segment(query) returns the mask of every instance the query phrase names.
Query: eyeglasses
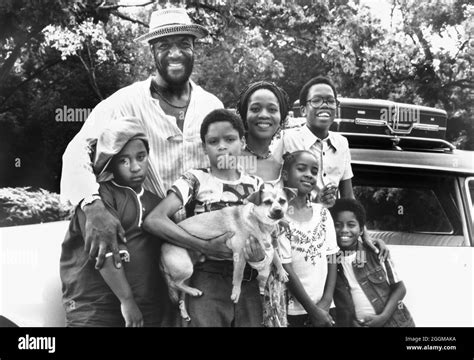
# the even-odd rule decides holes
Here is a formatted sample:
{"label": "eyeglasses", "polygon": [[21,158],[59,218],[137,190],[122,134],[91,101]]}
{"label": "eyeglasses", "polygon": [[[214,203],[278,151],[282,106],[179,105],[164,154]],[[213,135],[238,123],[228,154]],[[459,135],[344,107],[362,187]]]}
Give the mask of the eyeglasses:
{"label": "eyeglasses", "polygon": [[329,108],[336,108],[338,104],[338,101],[333,97],[324,98],[317,96],[314,97],[306,101],[314,108],[318,108],[322,106],[324,102],[328,105]]}

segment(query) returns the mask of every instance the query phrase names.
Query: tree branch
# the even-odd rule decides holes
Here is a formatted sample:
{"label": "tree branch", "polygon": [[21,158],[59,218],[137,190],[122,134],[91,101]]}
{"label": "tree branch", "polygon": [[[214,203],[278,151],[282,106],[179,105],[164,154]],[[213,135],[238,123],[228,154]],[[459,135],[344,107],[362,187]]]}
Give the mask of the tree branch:
{"label": "tree branch", "polygon": [[447,83],[442,86],[444,89],[458,86],[464,88],[470,88],[470,89],[474,88],[474,81],[473,81],[470,79],[460,79],[455,81],[449,82]]}
{"label": "tree branch", "polygon": [[83,58],[79,53],[78,57],[86,70],[88,75],[89,83],[96,96],[101,100],[103,100],[103,97],[98,87],[95,77],[94,70],[90,67],[87,64]]}
{"label": "tree branch", "polygon": [[26,84],[48,69],[63,61],[59,58],[55,60],[45,64],[37,69],[33,73],[20,83],[17,85],[10,91],[8,96],[4,98],[2,102],[0,104],[0,108],[2,107],[13,94]]}
{"label": "tree branch", "polygon": [[128,21],[139,24],[147,28],[150,26],[140,20],[136,19],[134,19],[116,10],[115,10],[111,12],[111,14],[116,15],[115,16]]}
{"label": "tree branch", "polygon": [[468,40],[467,40],[463,42],[457,52],[455,56],[454,57],[455,60],[459,54],[464,48],[468,43]]}
{"label": "tree branch", "polygon": [[101,5],[97,8],[104,10],[116,10],[121,7],[142,7],[147,6],[156,2],[155,0],[152,0],[148,2],[143,4],[129,5]]}

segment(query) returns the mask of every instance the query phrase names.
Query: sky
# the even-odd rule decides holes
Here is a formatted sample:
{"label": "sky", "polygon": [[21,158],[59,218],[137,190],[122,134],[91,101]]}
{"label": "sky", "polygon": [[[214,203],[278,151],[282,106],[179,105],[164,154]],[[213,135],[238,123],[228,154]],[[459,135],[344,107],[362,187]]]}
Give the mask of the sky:
{"label": "sky", "polygon": [[[360,0],[360,3],[368,6],[371,10],[372,15],[379,18],[383,27],[390,29],[392,24],[395,28],[401,21],[401,16],[399,12],[395,11],[392,20],[391,17],[391,6],[389,0]],[[446,34],[442,37],[436,35],[431,37],[431,43],[434,49],[438,49],[442,48],[450,52],[457,52],[459,45],[456,40],[456,32],[452,29],[448,29]]]}

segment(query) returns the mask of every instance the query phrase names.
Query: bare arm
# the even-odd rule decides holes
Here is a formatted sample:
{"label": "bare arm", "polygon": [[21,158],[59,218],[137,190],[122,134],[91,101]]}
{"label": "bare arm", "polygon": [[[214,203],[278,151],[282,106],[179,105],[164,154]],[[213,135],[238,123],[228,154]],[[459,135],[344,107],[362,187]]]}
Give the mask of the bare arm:
{"label": "bare arm", "polygon": [[209,256],[225,259],[232,259],[232,251],[224,242],[234,234],[226,233],[212,240],[203,240],[193,236],[180,227],[172,221],[172,216],[182,207],[182,200],[172,191],[166,198],[159,203],[147,217],[143,224],[144,229],[152,234],[176,245],[203,253]]}
{"label": "bare arm", "polygon": [[348,198],[355,199],[354,193],[353,192],[352,181],[351,179],[347,179],[345,180],[341,180],[339,184],[339,190],[341,199],[342,198]]}
{"label": "bare arm", "polygon": [[[113,119],[113,113],[117,110],[117,106],[107,106],[107,102],[105,101],[96,106],[80,130],[68,145],[63,156],[63,164],[61,178],[61,201],[77,204],[84,198],[98,193],[99,186],[93,173],[90,155],[90,145],[96,141],[103,128]],[[96,200],[91,204],[84,206],[85,220],[83,235],[85,242],[85,251],[89,253],[91,260],[97,257],[96,266],[97,270],[103,265],[105,252],[110,251],[114,252],[114,262],[117,267],[120,262],[120,258],[118,253],[117,236],[124,239],[124,231],[118,220],[108,211],[100,200]]]}
{"label": "bare arm", "polygon": [[126,323],[126,327],[143,327],[143,319],[142,314],[137,305],[124,271],[122,267],[115,268],[111,260],[107,258],[100,272],[105,281],[120,301],[122,314]]}
{"label": "bare arm", "polygon": [[288,288],[292,294],[305,309],[310,317],[313,326],[332,326],[332,320],[327,312],[317,306],[313,302],[307,293],[302,284],[299,278],[295,272],[293,268],[291,263],[283,264],[283,266],[288,274],[289,278],[287,285]]}
{"label": "bare arm", "polygon": [[333,263],[333,256],[328,255],[328,272],[325,284],[323,295],[321,299],[317,304],[318,306],[328,312],[332,301],[336,282],[337,272],[337,264]]}

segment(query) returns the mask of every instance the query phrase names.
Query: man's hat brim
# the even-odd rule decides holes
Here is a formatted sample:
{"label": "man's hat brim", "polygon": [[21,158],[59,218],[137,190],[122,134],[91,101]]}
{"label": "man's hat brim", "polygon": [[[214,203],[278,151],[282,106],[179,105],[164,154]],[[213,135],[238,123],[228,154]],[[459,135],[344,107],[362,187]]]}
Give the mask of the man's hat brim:
{"label": "man's hat brim", "polygon": [[190,24],[188,25],[170,25],[162,27],[152,30],[148,33],[141,36],[135,39],[135,41],[146,43],[163,37],[177,35],[188,35],[193,36],[197,39],[200,39],[208,35],[207,29],[200,25],[194,24]]}

